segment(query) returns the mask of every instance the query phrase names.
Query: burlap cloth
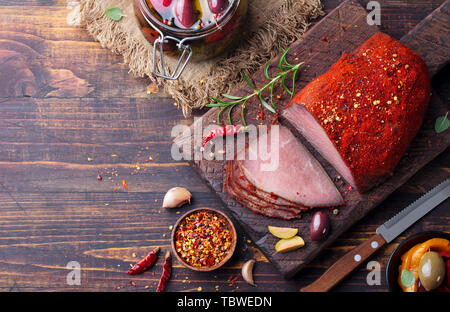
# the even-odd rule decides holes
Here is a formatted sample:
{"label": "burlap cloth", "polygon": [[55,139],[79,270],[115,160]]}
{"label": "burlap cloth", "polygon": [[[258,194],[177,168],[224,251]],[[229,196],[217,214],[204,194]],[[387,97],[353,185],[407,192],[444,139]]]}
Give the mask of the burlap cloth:
{"label": "burlap cloth", "polygon": [[[308,21],[323,14],[320,0],[249,0],[248,16],[245,25],[245,34],[236,49],[213,59],[200,62],[190,62],[178,81],[169,81],[157,78],[152,75],[152,46],[141,33],[134,15],[132,0],[80,0],[75,7],[69,14],[68,21],[73,24],[78,24],[86,28],[93,37],[100,42],[102,46],[122,55],[130,68],[130,72],[140,77],[147,76],[170,94],[181,107],[185,116],[190,116],[192,109],[202,108],[210,102],[209,97],[228,92],[238,83],[242,80],[241,71],[250,75],[280,52],[280,47],[286,48],[304,34],[308,27]],[[112,7],[120,7],[125,15],[118,23],[105,16],[105,10]],[[169,60],[168,69],[173,68],[175,60],[168,58],[164,58]]]}

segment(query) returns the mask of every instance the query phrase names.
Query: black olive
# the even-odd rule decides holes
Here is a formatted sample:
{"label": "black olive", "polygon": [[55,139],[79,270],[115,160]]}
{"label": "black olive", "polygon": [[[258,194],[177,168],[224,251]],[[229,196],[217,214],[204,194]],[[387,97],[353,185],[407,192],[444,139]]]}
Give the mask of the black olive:
{"label": "black olive", "polygon": [[330,228],[329,218],[328,217],[325,213],[321,211],[317,211],[313,216],[310,225],[310,237],[312,241],[317,241],[324,240],[327,236],[329,232]]}

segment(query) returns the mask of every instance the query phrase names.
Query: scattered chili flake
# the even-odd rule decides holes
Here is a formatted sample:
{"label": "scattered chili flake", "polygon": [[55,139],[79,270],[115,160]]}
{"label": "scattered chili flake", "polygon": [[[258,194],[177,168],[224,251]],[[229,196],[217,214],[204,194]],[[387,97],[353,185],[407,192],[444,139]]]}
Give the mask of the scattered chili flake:
{"label": "scattered chili flake", "polygon": [[103,177],[99,174],[97,177],[98,182],[99,181],[102,181]]}
{"label": "scattered chili flake", "polygon": [[321,41],[326,42],[328,42],[328,39],[325,37],[323,37],[322,39],[321,37]]}
{"label": "scattered chili flake", "polygon": [[125,178],[124,180],[123,178],[121,182],[124,188],[127,189],[127,186]]}
{"label": "scattered chili flake", "polygon": [[185,217],[180,223],[175,233],[175,244],[178,255],[188,264],[197,267],[210,267],[222,262],[231,248],[232,244],[232,233],[227,225],[228,221],[216,213],[203,210],[199,210]]}
{"label": "scattered chili flake", "polygon": [[229,286],[233,286],[235,282],[239,277],[240,276],[239,274],[234,277],[230,276],[229,281],[230,281]]}
{"label": "scattered chili flake", "polygon": [[257,113],[257,119],[261,120],[262,122],[265,118],[265,116],[263,112],[263,111],[258,110]]}

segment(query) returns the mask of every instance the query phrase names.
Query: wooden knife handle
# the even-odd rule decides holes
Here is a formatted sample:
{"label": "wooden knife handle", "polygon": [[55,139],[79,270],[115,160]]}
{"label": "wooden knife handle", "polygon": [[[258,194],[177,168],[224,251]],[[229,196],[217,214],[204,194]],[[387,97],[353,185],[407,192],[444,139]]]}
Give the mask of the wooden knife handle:
{"label": "wooden knife handle", "polygon": [[346,254],[336,262],[322,275],[315,281],[309,285],[301,289],[302,292],[327,292],[337,284],[380,248],[386,244],[386,242],[380,234],[374,235],[368,240]]}

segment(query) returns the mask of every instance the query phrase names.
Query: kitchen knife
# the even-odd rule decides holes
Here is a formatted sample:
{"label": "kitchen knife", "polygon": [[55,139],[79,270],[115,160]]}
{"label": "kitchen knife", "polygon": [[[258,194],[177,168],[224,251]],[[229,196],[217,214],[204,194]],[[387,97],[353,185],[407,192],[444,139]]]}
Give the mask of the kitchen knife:
{"label": "kitchen knife", "polygon": [[346,254],[336,262],[321,276],[315,281],[309,285],[301,289],[302,292],[323,292],[328,291],[332,288],[380,248],[393,240],[413,224],[438,205],[450,197],[450,178],[449,178],[425,194],[378,228],[375,235],[351,251]]}

